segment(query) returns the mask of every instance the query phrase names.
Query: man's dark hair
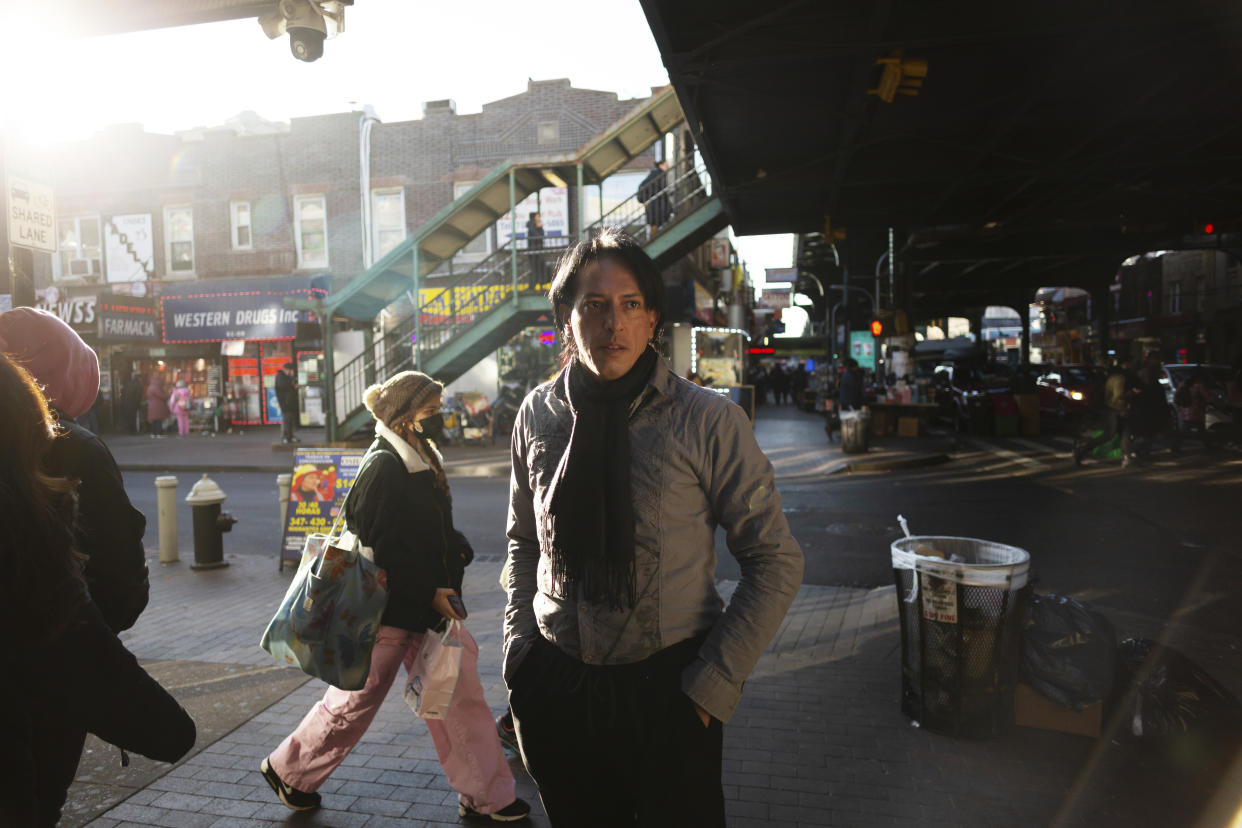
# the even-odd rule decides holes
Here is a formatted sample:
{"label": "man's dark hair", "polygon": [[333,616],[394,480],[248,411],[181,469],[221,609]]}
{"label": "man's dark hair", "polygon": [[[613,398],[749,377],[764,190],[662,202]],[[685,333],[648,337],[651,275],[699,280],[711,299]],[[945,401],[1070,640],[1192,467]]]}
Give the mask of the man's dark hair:
{"label": "man's dark hair", "polygon": [[856,359],[850,358],[845,359],[845,367],[850,368],[858,368],[859,364]]}
{"label": "man's dark hair", "polygon": [[646,309],[655,311],[657,315],[654,338],[658,341],[664,320],[665,304],[665,289],[662,275],[653,261],[634,238],[622,230],[605,227],[589,239],[568,248],[560,261],[548,295],[553,308],[554,325],[562,341],[561,362],[567,365],[577,354],[570,329],[562,320],[561,307],[572,308],[578,294],[580,278],[588,267],[603,260],[611,260],[625,267],[634,277],[642,294]]}
{"label": "man's dark hair", "polygon": [[286,369],[294,370],[296,366],[295,365],[292,361],[286,363],[283,367]]}

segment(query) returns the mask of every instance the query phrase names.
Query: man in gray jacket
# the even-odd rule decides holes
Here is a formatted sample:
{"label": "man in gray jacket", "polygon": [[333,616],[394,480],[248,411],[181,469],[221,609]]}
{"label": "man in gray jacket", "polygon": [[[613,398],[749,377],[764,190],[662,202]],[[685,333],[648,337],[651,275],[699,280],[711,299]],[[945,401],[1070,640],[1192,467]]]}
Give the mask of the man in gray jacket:
{"label": "man in gray jacket", "polygon": [[[606,231],[574,248],[561,265],[549,292],[564,347],[559,377],[531,391],[518,414],[513,433],[504,671],[522,753],[554,826],[725,825],[721,776],[722,725],[734,712],[745,680],[777,630],[801,582],[803,559],[781,510],[772,466],[759,449],[746,414],[725,398],[676,376],[653,349],[665,302],[661,274],[635,241],[622,233]],[[718,524],[726,530],[728,547],[741,566],[740,583],[726,607],[715,589],[714,533]]]}

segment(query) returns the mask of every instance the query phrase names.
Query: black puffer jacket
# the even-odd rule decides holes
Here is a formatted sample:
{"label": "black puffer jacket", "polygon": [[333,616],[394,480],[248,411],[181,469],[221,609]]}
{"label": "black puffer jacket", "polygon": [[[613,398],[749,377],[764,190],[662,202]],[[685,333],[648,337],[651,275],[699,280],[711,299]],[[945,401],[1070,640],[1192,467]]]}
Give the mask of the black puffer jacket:
{"label": "black puffer jacket", "polygon": [[46,470],[54,476],[80,480],[78,495],[79,501],[77,541],[79,551],[88,556],[85,577],[92,598],[110,629],[117,633],[132,627],[149,601],[149,581],[143,543],[146,518],[129,501],[119,469],[111,453],[98,437],[62,415],[59,422],[64,434],[53,442],[45,463]]}
{"label": "black puffer jacket", "polygon": [[389,599],[380,623],[419,633],[438,624],[443,617],[431,606],[436,590],[447,586],[461,592],[464,570],[474,556],[466,537],[453,528],[450,497],[435,485],[435,473],[419,456],[411,454],[411,470],[390,441],[381,436],[371,445],[345,504],[346,526],[374,551],[375,562],[387,572]]}

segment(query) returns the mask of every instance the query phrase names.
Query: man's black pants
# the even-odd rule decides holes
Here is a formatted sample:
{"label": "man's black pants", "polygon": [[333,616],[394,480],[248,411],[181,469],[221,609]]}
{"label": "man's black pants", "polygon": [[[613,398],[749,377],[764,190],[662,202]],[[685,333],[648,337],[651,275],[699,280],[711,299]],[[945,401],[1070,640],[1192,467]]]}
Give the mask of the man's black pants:
{"label": "man's black pants", "polygon": [[713,718],[705,728],[690,699],[680,690],[680,673],[697,655],[703,638],[690,639],[661,651],[641,663],[619,666],[585,665],[539,637],[513,677],[510,703],[525,764],[536,782],[551,823],[558,828],[610,828],[624,826],[696,826],[721,828],[725,825],[722,783],[722,724]]}

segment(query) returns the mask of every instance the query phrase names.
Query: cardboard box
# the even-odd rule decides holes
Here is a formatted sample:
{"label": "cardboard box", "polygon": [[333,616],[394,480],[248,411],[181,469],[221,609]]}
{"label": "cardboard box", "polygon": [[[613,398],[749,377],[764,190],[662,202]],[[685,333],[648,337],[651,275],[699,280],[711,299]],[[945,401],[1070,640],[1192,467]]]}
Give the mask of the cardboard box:
{"label": "cardboard box", "polygon": [[905,437],[917,437],[919,433],[919,419],[916,417],[903,417],[898,417],[898,423],[897,430],[898,436]]}
{"label": "cardboard box", "polygon": [[1068,733],[1096,738],[1100,735],[1102,724],[1102,703],[1093,704],[1079,712],[1068,709],[1045,697],[1029,685],[1018,683],[1014,696],[1014,716],[1016,725]]}

